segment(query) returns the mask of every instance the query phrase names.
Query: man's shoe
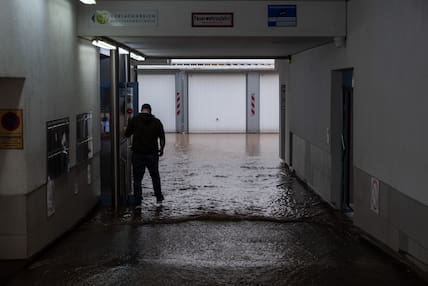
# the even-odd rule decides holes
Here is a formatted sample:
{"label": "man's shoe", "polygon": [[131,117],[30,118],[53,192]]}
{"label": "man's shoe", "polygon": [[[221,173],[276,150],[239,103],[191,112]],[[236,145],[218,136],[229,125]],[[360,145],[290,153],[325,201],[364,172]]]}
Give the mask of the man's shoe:
{"label": "man's shoe", "polygon": [[163,199],[164,201],[164,196],[162,195],[161,197],[157,198],[156,203],[158,204],[162,204]]}

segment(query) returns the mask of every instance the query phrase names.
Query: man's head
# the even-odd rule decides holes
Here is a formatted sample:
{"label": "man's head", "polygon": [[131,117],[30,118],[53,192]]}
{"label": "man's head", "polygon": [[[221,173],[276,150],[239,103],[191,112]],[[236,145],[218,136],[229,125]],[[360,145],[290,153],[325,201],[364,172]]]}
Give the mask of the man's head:
{"label": "man's head", "polygon": [[142,105],[141,112],[143,113],[147,113],[151,114],[151,108],[150,104],[146,103]]}

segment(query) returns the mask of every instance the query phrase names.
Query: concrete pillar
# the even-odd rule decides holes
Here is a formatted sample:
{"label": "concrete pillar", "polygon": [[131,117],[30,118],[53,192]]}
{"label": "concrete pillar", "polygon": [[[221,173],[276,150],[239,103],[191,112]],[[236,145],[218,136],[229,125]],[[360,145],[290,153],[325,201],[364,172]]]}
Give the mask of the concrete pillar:
{"label": "concrete pillar", "polygon": [[260,101],[260,73],[247,73],[247,115],[246,128],[247,133],[260,133],[260,107],[259,109]]}
{"label": "concrete pillar", "polygon": [[175,98],[176,110],[176,132],[183,133],[188,133],[188,76],[186,72],[181,71],[176,74],[176,94]]}

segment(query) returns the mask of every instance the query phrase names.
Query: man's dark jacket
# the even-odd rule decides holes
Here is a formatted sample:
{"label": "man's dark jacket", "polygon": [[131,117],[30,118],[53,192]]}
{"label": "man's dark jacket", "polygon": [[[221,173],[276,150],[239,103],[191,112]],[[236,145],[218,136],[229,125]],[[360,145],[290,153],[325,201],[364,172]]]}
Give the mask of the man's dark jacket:
{"label": "man's dark jacket", "polygon": [[133,152],[147,155],[150,154],[158,154],[160,150],[159,148],[158,139],[165,143],[165,138],[164,129],[161,121],[151,114],[147,113],[140,113],[132,118],[129,123],[126,130],[125,135],[127,137],[133,136],[132,148]]}

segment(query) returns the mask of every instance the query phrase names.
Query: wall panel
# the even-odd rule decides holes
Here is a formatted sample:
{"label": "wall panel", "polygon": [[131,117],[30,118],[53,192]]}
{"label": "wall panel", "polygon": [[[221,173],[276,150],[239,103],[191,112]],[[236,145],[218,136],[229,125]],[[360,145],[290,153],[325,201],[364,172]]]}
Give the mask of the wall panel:
{"label": "wall panel", "polygon": [[238,132],[242,133],[246,131],[246,79],[245,74],[189,74],[189,132],[216,133],[225,132]]}
{"label": "wall panel", "polygon": [[166,132],[176,132],[175,90],[175,74],[138,74],[139,90],[139,99],[140,109],[142,104],[149,103],[152,108],[152,114],[156,116],[162,123]]}
{"label": "wall panel", "polygon": [[272,132],[276,133],[279,132],[279,79],[278,74],[261,74],[260,77],[260,132]]}

